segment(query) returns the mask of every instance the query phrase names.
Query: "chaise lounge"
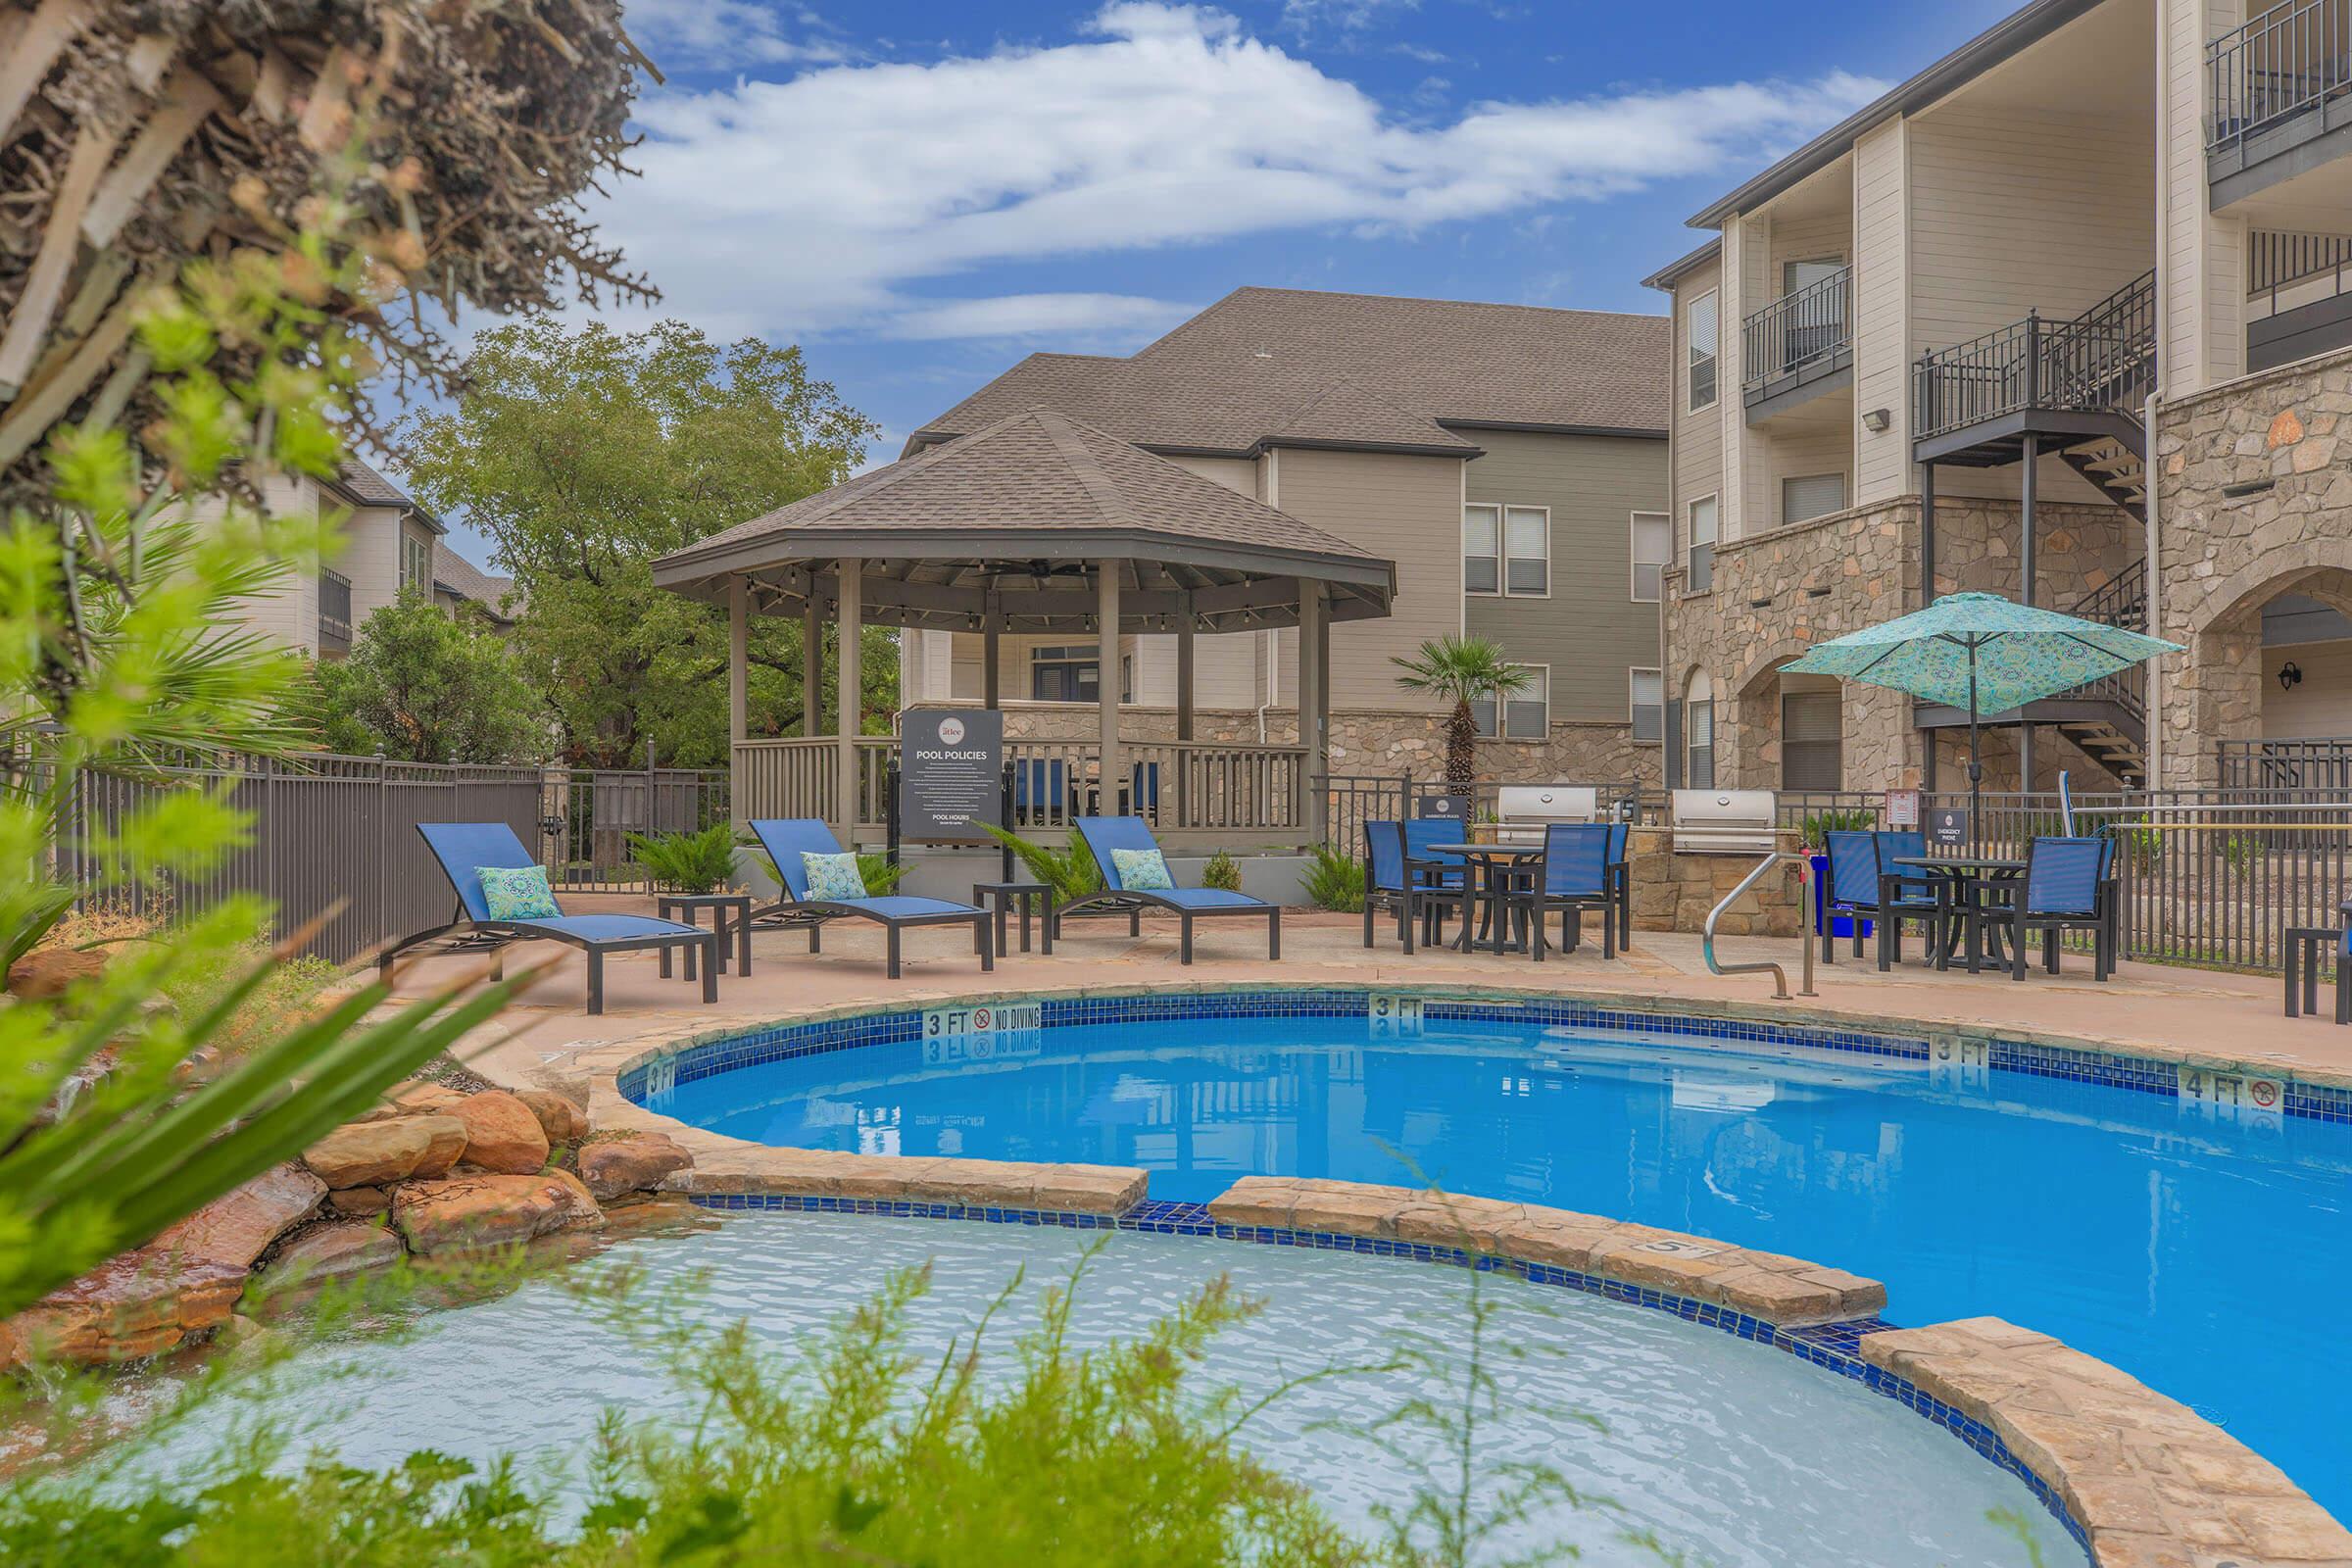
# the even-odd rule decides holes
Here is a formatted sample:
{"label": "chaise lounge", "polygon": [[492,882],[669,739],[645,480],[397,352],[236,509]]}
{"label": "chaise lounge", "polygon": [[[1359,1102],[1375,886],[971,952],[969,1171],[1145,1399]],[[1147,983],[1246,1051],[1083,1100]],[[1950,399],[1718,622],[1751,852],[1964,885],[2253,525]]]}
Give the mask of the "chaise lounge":
{"label": "chaise lounge", "polygon": [[[453,921],[406,937],[378,952],[378,973],[387,976],[400,953],[440,942],[446,951],[496,950],[515,941],[548,940],[582,949],[587,960],[587,1013],[598,1016],[603,1010],[603,959],[609,953],[679,948],[686,952],[686,979],[695,979],[698,954],[704,1003],[716,1002],[717,948],[715,931],[652,917],[620,914],[564,915],[546,885],[544,872],[507,822],[419,823],[418,830],[456,894],[459,908]],[[484,871],[540,871],[536,890],[545,911],[493,913],[493,900],[480,873]]]}
{"label": "chaise lounge", "polygon": [[[1263,916],[1269,920],[1269,959],[1280,958],[1280,907],[1248,895],[1219,889],[1175,887],[1152,831],[1141,816],[1082,816],[1074,824],[1098,865],[1103,890],[1052,908],[1047,919],[1058,939],[1061,919],[1067,914],[1127,913],[1131,935],[1140,934],[1140,913],[1147,907],[1176,913],[1180,923],[1180,964],[1193,963],[1195,918],[1232,916]],[[1126,869],[1119,864],[1122,856],[1129,858]]]}
{"label": "chaise lounge", "polygon": [[810,866],[805,856],[834,859],[846,856],[828,824],[816,818],[755,819],[748,824],[774,865],[784,896],[776,903],[753,911],[751,922],[755,927],[807,930],[809,953],[820,952],[820,927],[833,919],[858,918],[881,925],[886,935],[886,975],[893,980],[902,975],[902,933],[908,928],[968,923],[972,928],[983,971],[994,971],[989,913],[973,906],[917,896],[864,894],[859,880],[857,892],[828,897],[826,888],[812,889]]}

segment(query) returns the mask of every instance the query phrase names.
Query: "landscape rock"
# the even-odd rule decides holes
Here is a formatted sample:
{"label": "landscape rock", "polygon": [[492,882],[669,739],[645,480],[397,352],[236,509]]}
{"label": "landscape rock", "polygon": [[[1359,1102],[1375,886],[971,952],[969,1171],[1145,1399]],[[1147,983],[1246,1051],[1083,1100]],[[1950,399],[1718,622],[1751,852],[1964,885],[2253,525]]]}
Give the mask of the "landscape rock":
{"label": "landscape rock", "polygon": [[600,1201],[628,1193],[656,1188],[666,1178],[693,1165],[693,1155],[668,1136],[658,1132],[638,1132],[589,1143],[580,1148],[577,1162],[588,1191]]}
{"label": "landscape rock", "polygon": [[425,1254],[510,1245],[567,1229],[589,1228],[601,1223],[601,1213],[585,1187],[566,1173],[557,1172],[541,1175],[462,1175],[439,1181],[403,1183],[392,1192],[391,1220],[414,1253]]}
{"label": "landscape rock", "polygon": [[304,1153],[302,1163],[331,1189],[376,1186],[408,1179],[434,1145],[433,1133],[419,1124],[424,1118],[404,1119],[348,1125],[333,1130]]}
{"label": "landscape rock", "polygon": [[217,1328],[228,1319],[248,1280],[245,1265],[174,1256],[152,1246],[116,1258],[57,1291],[10,1320],[9,1328],[28,1353],[73,1365],[107,1364],[142,1359],[173,1348],[189,1338]]}
{"label": "landscape rock", "polygon": [[362,1217],[385,1212],[389,1206],[389,1194],[381,1187],[359,1187],[328,1193],[326,1207],[333,1214],[348,1217]]}
{"label": "landscape rock", "polygon": [[383,1225],[370,1223],[337,1223],[317,1226],[293,1238],[261,1276],[271,1285],[298,1282],[318,1283],[395,1264],[406,1255],[399,1237]]}
{"label": "landscape rock", "polygon": [[296,1163],[281,1164],[208,1204],[166,1230],[144,1250],[164,1256],[229,1264],[240,1270],[249,1268],[278,1237],[316,1210],[328,1192],[327,1183]]}
{"label": "landscape rock", "polygon": [[464,1158],[466,1163],[492,1173],[522,1175],[533,1174],[545,1167],[550,1152],[549,1142],[531,1108],[512,1093],[491,1091],[462,1099],[447,1107],[447,1113],[464,1123],[467,1137]]}
{"label": "landscape rock", "polygon": [[411,1119],[413,1125],[425,1131],[431,1138],[430,1146],[411,1174],[415,1179],[434,1179],[445,1175],[466,1155],[469,1134],[467,1124],[456,1116],[441,1114],[424,1114]]}
{"label": "landscape rock", "polygon": [[520,1090],[514,1096],[530,1109],[538,1121],[550,1145],[576,1144],[588,1131],[586,1117],[578,1103],[564,1095],[548,1090]]}
{"label": "landscape rock", "polygon": [[74,984],[98,977],[108,963],[104,953],[71,948],[50,948],[27,953],[7,970],[5,990],[21,999],[31,1001],[55,999]]}

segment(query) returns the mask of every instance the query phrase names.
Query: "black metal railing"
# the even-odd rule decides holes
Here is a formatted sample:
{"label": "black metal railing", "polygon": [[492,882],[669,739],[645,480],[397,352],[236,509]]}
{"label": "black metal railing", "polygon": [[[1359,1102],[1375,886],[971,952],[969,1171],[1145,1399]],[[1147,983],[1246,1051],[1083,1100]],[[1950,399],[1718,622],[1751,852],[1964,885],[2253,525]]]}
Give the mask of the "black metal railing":
{"label": "black metal railing", "polygon": [[354,634],[352,619],[352,584],[348,578],[330,568],[321,568],[319,575],[318,638],[322,647],[340,651],[349,650]]}
{"label": "black metal railing", "polygon": [[[2066,612],[2082,619],[2133,631],[2145,631],[2148,586],[2145,557],[2134,561],[2109,582],[2070,606]],[[2143,723],[2145,716],[2145,665],[2133,665],[2061,694],[2062,701],[2110,701]]]}
{"label": "black metal railing", "polygon": [[[2247,300],[2266,305],[2268,314],[2276,315],[2281,308],[2280,293],[2291,290],[2309,294],[2309,299],[2297,297],[2296,305],[2346,293],[2347,276],[2352,276],[2352,236],[2261,230],[2248,233],[2247,268]],[[2327,287],[2305,291],[2300,286],[2325,279]]]}
{"label": "black metal railing", "polygon": [[2327,791],[2352,795],[2352,737],[2303,737],[2286,739],[2224,740],[2218,742],[2221,783],[2227,788],[2244,790]]}
{"label": "black metal railing", "polygon": [[2134,410],[2151,382],[2156,362],[2154,270],[2148,271],[2070,320],[2047,321],[2037,314],[1956,346],[1924,354],[1915,366],[1915,434],[1924,440],[2025,410],[2122,411]]}
{"label": "black metal railing", "polygon": [[2289,0],[2222,34],[2208,45],[2209,101],[2213,106],[2207,140],[2208,153],[2242,147],[2248,137],[2352,90],[2352,4],[2345,0]]}
{"label": "black metal railing", "polygon": [[1850,266],[1787,295],[1747,317],[1743,324],[1743,386],[1751,396],[1771,382],[1831,359],[1850,345],[1850,293],[1851,271]]}

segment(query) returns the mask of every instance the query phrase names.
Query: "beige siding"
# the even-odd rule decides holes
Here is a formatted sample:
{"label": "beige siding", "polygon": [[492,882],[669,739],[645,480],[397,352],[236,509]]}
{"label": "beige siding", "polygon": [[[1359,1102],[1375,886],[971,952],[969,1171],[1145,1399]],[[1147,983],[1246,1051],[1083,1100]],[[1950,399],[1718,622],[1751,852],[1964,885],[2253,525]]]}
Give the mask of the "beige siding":
{"label": "beige siding", "polygon": [[[2267,648],[2263,651],[2263,687],[2262,733],[2267,738],[2328,738],[2352,734],[2352,641],[2330,641]],[[2290,690],[2282,690],[2276,679],[2281,666],[2291,660],[2301,670],[2305,679]]]}
{"label": "beige siding", "polygon": [[1789,263],[1804,261],[1846,261],[1851,255],[1852,217],[1851,210],[1795,220],[1776,220],[1772,226],[1767,279],[1772,300],[1787,293],[1786,272]]}
{"label": "beige siding", "polygon": [[1838,424],[1780,433],[1766,445],[1761,466],[1763,483],[1750,511],[1758,531],[1783,526],[1791,520],[1784,513],[1784,483],[1788,478],[1837,473],[1845,477],[1845,501],[1851,506],[1854,492],[1852,420],[1849,402],[1833,394],[1821,400],[1847,412]]}
{"label": "beige siding", "polygon": [[1550,592],[1548,598],[1471,596],[1464,600],[1468,630],[1497,639],[1513,660],[1550,668],[1550,716],[1558,720],[1626,720],[1629,667],[1657,664],[1658,606],[1631,599],[1631,518],[1634,512],[1658,512],[1666,509],[1666,455],[1661,441],[1481,431],[1477,437],[1487,454],[1469,465],[1465,481],[1469,502],[1545,507],[1550,514]]}
{"label": "beige siding", "polygon": [[[277,593],[246,596],[238,601],[237,616],[245,626],[306,654],[318,652],[318,579],[317,571],[301,571],[291,574]],[[310,480],[279,477],[265,481],[262,501],[271,514],[279,516],[315,516],[318,509],[318,489]],[[198,504],[198,515],[220,515],[220,503],[209,499]],[[335,564],[348,574],[347,557]]]}
{"label": "beige siding", "polygon": [[1889,410],[1891,426],[1885,433],[1857,433],[1857,502],[1884,501],[1911,490],[1909,362],[1914,352],[1908,288],[1910,182],[1907,149],[1908,122],[1894,120],[1873,129],[1856,141],[1854,244],[1855,407],[1857,411]]}
{"label": "beige siding", "polygon": [[2239,21],[2235,0],[2158,0],[2162,15],[2166,210],[2166,342],[2162,359],[2166,396],[2178,398],[2244,373],[2244,222],[2215,216],[2210,213],[2204,139],[2207,104],[2206,41]]}
{"label": "beige siding", "polygon": [[[1464,467],[1458,459],[1288,449],[1279,454],[1280,510],[1396,563],[1397,589],[1390,618],[1338,624],[1332,629],[1333,706],[1348,709],[1428,706],[1396,688],[1389,656],[1409,652],[1424,640],[1457,632],[1463,619],[1459,530]],[[1284,689],[1291,687],[1286,634]]]}
{"label": "beige siding", "polygon": [[[1246,633],[1199,637],[1195,649],[1195,706],[1200,709],[1257,707],[1265,700],[1259,693],[1262,633]],[[1169,635],[1139,636],[1139,700],[1172,708],[1177,704],[1175,639]],[[1264,463],[1260,460],[1176,457],[1169,461],[1237,492],[1262,500]]]}
{"label": "beige siding", "polygon": [[1746,427],[1741,393],[1743,374],[1741,321],[1757,302],[1760,272],[1768,255],[1759,220],[1736,219],[1724,227],[1719,305],[1718,402],[1713,412],[1720,428],[1721,491],[1718,508],[1718,539],[1725,542],[1741,536],[1744,491],[1752,467],[1756,439]]}
{"label": "beige siding", "polygon": [[1676,281],[1672,334],[1673,371],[1673,476],[1678,553],[1689,547],[1685,519],[1690,501],[1720,491],[1723,485],[1723,424],[1719,407],[1693,414],[1689,411],[1687,310],[1692,301],[1720,285],[1720,269],[1711,264],[1693,270]]}

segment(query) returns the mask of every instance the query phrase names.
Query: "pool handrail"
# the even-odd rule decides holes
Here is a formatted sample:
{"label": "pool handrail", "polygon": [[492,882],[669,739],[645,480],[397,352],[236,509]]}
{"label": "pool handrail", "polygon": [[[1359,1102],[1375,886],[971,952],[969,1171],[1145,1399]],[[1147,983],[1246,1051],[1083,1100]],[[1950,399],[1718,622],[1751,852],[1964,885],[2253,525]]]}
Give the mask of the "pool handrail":
{"label": "pool handrail", "polygon": [[[1725,976],[1743,973],[1771,973],[1776,983],[1775,1000],[1791,1000],[1785,968],[1779,961],[1762,960],[1725,965],[1716,958],[1714,943],[1718,918],[1767,872],[1782,861],[1793,861],[1797,864],[1800,888],[1806,884],[1810,867],[1809,858],[1798,852],[1774,851],[1757,863],[1709,912],[1702,929],[1702,956],[1710,972]],[[1815,997],[1813,944],[1803,937],[1800,920],[1800,949],[1802,953],[1802,986],[1798,995],[1808,998]]]}

